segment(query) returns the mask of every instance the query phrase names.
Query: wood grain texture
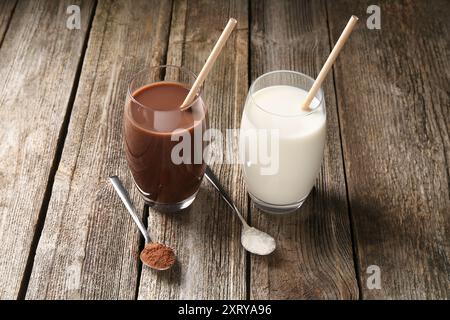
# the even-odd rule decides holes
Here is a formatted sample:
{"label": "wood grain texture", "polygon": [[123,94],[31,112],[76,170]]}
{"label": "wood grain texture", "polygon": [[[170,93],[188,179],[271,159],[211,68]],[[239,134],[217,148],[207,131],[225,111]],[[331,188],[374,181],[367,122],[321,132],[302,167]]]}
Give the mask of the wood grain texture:
{"label": "wood grain texture", "polygon": [[10,21],[12,19],[12,15],[17,2],[17,0],[7,1],[9,0],[3,0],[1,1],[0,2],[0,48],[2,43]]}
{"label": "wood grain texture", "polygon": [[[302,207],[293,214],[285,215],[270,215],[259,211],[252,204],[251,211],[251,221],[254,226],[266,231],[276,238],[278,246],[274,254],[266,257],[251,256],[251,299],[353,299],[358,297],[358,288],[355,274],[346,193],[333,79],[330,75],[323,84],[327,111],[327,141],[322,168],[315,187]],[[316,77],[330,50],[327,23],[326,7],[324,1],[252,1],[251,14],[251,76],[252,80],[268,71],[283,69],[295,70]]]}
{"label": "wood grain texture", "polygon": [[[19,1],[0,50],[0,232],[0,299],[17,298],[25,271],[45,192],[65,114],[67,109],[87,29],[85,24],[81,30],[70,31],[66,27],[66,9],[70,1]],[[87,18],[91,15],[93,7],[92,1],[82,1],[81,6],[81,14]]]}
{"label": "wood grain texture", "polygon": [[[240,223],[214,189],[204,179],[199,194],[190,209],[179,214],[168,215],[151,211],[149,217],[149,231],[153,239],[167,243],[176,249],[178,261],[175,267],[164,273],[156,272],[144,267],[142,273],[138,299],[244,299],[246,295],[246,269],[245,252],[240,244]],[[198,74],[226,24],[229,17],[236,17],[238,24],[215,64],[205,83],[203,96],[209,109],[210,127],[220,129],[225,135],[225,129],[238,128],[247,88],[248,11],[246,1],[175,1],[169,45],[167,63],[184,66]],[[223,164],[212,166],[222,183],[245,214],[247,210],[247,199],[239,166]],[[214,150],[219,150],[220,146],[215,144]]]}
{"label": "wood grain texture", "polygon": [[[449,196],[450,130],[450,100],[449,96],[450,62],[449,55],[450,5],[449,1],[381,1],[381,30],[368,30],[365,24],[366,10],[371,1],[328,1],[331,28],[334,42],[351,14],[359,15],[362,19],[335,67],[339,111],[342,133],[351,213],[354,225],[363,298],[368,299],[386,298],[391,299],[450,299],[450,201]],[[369,290],[366,285],[367,277],[366,270],[369,265],[378,265],[381,270],[381,290]]]}
{"label": "wood grain texture", "polygon": [[137,207],[143,209],[143,204],[132,184],[131,176],[128,172],[122,145],[122,117],[128,83],[133,75],[147,65],[160,64],[165,54],[170,21],[171,1],[103,1],[98,2],[66,140],[61,160],[56,175],[45,224],[38,248],[26,298],[31,299],[135,299],[138,274],[138,255],[140,239],[138,230],[107,179],[108,175],[115,174],[121,177]]}

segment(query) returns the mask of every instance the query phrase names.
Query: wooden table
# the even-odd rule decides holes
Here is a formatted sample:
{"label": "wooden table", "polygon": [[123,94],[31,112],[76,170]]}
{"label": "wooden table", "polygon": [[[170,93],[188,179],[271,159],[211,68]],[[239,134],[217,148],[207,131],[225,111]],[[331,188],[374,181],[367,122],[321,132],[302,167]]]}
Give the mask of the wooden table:
{"label": "wooden table", "polygon": [[[381,31],[366,28],[367,8],[374,1],[270,1],[98,0],[52,1],[0,0],[0,299],[327,299],[398,299],[450,298],[450,169],[449,26],[450,6],[449,1],[377,1],[381,9]],[[205,179],[193,207],[179,214],[161,214],[145,207],[130,177],[122,150],[121,127],[126,88],[131,76],[146,65],[180,64],[198,73],[230,15],[240,22],[208,78],[204,90],[211,126],[219,129],[238,128],[249,83],[269,70],[292,69],[316,76],[351,14],[357,14],[361,20],[324,85],[328,118],[326,154],[316,186],[303,207],[294,214],[279,217],[260,213],[249,200],[239,165],[214,165],[214,169],[250,223],[274,235],[279,246],[273,255],[264,258],[246,253],[240,245],[240,223]],[[137,255],[144,243],[121,202],[105,178],[114,173],[122,178],[155,240],[166,242],[177,250],[179,263],[168,272],[155,272],[142,266]],[[73,3],[81,7],[81,29],[68,30],[66,8]],[[369,266],[379,266],[381,289],[368,286],[378,273]]]}

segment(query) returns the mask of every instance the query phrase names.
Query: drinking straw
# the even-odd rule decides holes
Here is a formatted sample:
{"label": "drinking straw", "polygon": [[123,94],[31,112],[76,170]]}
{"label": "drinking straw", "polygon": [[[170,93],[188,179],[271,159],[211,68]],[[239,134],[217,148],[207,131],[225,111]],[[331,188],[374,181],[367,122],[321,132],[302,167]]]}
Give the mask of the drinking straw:
{"label": "drinking straw", "polygon": [[352,15],[330,54],[328,57],[319,74],[308,93],[306,99],[303,101],[302,108],[305,111],[310,111],[310,104],[329,72],[336,59],[350,35],[352,31],[358,20],[356,16]]}
{"label": "drinking straw", "polygon": [[226,26],[214,47],[211,52],[208,58],[201,71],[189,92],[184,101],[180,107],[181,111],[187,110],[197,95],[204,81],[208,75],[217,58],[237,23],[237,20],[233,18],[230,18]]}

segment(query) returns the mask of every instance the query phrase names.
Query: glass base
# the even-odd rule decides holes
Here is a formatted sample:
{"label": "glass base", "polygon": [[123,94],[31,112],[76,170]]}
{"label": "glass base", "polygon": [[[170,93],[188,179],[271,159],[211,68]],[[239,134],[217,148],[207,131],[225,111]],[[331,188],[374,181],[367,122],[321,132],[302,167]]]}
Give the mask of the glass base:
{"label": "glass base", "polygon": [[144,199],[145,203],[149,205],[149,207],[150,207],[158,211],[167,213],[171,213],[180,211],[190,206],[194,201],[198,192],[198,190],[196,193],[184,200],[176,203],[159,203],[148,198],[143,194],[141,193]]}
{"label": "glass base", "polygon": [[297,202],[290,204],[283,205],[273,204],[268,203],[256,197],[249,192],[249,194],[256,207],[267,213],[276,214],[285,214],[293,212],[300,208],[305,201],[308,195],[306,196],[302,199]]}

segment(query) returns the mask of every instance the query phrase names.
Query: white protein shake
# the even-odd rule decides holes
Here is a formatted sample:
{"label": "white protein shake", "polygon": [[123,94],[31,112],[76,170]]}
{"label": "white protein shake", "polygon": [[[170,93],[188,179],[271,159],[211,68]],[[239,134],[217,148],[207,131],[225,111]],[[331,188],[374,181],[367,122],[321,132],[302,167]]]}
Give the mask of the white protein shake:
{"label": "white protein shake", "polygon": [[[324,149],[326,132],[326,116],[324,102],[315,98],[310,106],[313,111],[306,112],[301,110],[301,106],[308,92],[298,87],[286,85],[275,85],[263,88],[248,95],[241,123],[240,146],[240,154],[243,165],[246,184],[252,197],[262,201],[270,205],[283,206],[299,203],[305,199],[311,190],[320,169]],[[273,141],[269,143],[270,147],[264,146],[267,142],[264,135],[255,135],[254,132],[261,129],[267,129],[269,135],[272,129],[278,132],[278,151]],[[266,149],[273,168],[273,170],[266,170],[269,166],[265,158],[260,156]],[[254,150],[255,146],[258,150],[256,160]],[[275,165],[278,159],[278,166]]]}

